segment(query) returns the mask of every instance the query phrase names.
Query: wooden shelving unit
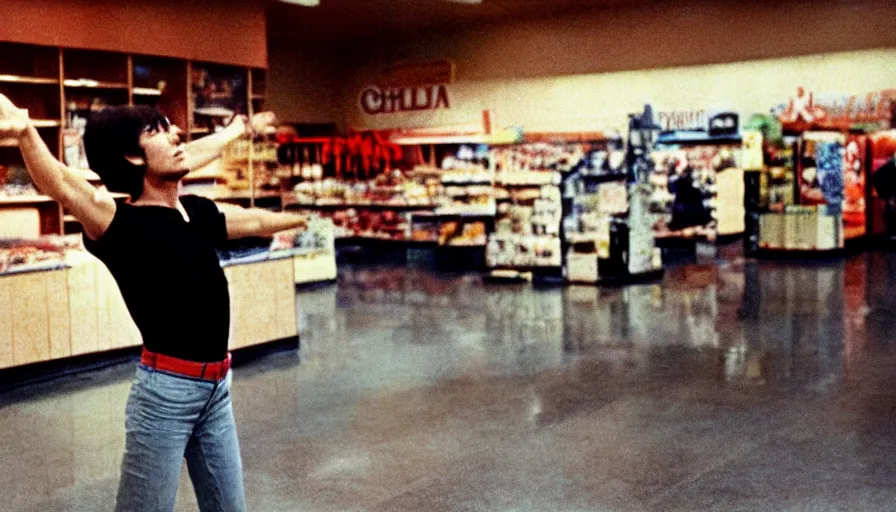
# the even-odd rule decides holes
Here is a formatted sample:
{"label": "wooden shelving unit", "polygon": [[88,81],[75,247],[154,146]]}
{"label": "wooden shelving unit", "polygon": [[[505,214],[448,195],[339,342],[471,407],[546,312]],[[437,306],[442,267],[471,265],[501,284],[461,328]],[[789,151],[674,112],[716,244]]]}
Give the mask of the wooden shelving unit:
{"label": "wooden shelving unit", "polygon": [[[232,98],[238,114],[251,114],[264,108],[266,69],[224,65],[213,63],[196,63],[183,59],[7,42],[0,41],[0,91],[20,107],[26,108],[44,140],[60,161],[65,162],[65,142],[75,117],[85,118],[92,111],[111,105],[149,105],[157,107],[175,124],[181,128],[187,141],[212,133],[213,127],[197,125],[195,121],[194,73],[212,70],[212,78],[232,76],[241,79],[241,87],[215,92],[208,96],[216,101]],[[7,209],[37,207],[41,218],[41,234],[66,233],[66,226],[77,223],[47,196],[0,197],[0,215]],[[16,143],[0,139],[0,171],[5,168],[25,168]],[[250,176],[255,163],[251,154],[247,164]],[[255,194],[249,192],[248,205],[254,205]],[[5,173],[0,173],[0,180],[5,180]]]}

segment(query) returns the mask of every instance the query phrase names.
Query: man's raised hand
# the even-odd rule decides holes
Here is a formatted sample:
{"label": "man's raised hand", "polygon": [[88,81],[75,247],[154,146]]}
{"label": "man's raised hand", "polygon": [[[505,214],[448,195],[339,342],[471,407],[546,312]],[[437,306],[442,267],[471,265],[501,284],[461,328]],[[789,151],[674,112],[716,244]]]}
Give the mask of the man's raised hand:
{"label": "man's raised hand", "polygon": [[4,95],[0,93],[0,140],[7,139],[18,139],[28,127],[29,118],[27,110],[18,108]]}

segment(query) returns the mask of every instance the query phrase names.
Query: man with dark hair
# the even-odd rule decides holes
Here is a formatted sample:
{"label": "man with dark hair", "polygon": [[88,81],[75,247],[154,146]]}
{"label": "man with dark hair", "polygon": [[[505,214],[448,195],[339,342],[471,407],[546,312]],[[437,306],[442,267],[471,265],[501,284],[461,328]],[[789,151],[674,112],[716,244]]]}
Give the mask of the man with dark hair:
{"label": "man with dark hair", "polygon": [[[144,348],[126,408],[126,444],[116,505],[119,511],[171,511],[174,505],[182,461],[185,457],[201,510],[245,511],[242,469],[229,389],[231,380],[228,344],[230,322],[228,286],[215,249],[228,239],[250,236],[266,236],[306,224],[303,216],[231,207],[219,208],[213,201],[195,196],[179,196],[179,182],[191,169],[200,167],[219,157],[224,147],[248,131],[245,118],[236,118],[225,130],[186,145],[180,144],[177,132],[157,110],[145,107],[112,107],[89,119],[85,134],[85,147],[89,163],[111,191],[129,193],[133,201],[119,204],[54,158],[27,115],[0,93],[0,139],[16,139],[26,165],[37,187],[72,213],[83,225],[86,247],[108,267],[143,338]],[[270,114],[261,114],[251,119],[256,128],[272,122]]]}

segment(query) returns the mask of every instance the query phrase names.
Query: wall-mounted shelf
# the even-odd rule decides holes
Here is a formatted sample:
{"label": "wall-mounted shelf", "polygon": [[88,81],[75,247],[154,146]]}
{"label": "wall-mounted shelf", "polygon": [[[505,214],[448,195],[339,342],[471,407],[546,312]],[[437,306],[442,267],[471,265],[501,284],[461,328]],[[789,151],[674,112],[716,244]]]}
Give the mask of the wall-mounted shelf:
{"label": "wall-mounted shelf", "polygon": [[14,75],[4,74],[0,74],[0,83],[16,83],[38,85],[59,85],[59,80],[57,79]]}
{"label": "wall-mounted shelf", "polygon": [[53,198],[44,195],[24,195],[20,196],[12,196],[0,197],[0,205],[8,206],[29,205],[52,202],[56,202]]}
{"label": "wall-mounted shelf", "polygon": [[427,205],[390,204],[384,203],[332,203],[326,204],[304,203],[287,203],[283,205],[284,209],[299,209],[322,210],[362,209],[379,210],[410,211],[418,210],[422,211],[429,210],[433,210],[436,206],[431,204]]}
{"label": "wall-mounted shelf", "polygon": [[129,85],[126,83],[112,82],[105,82],[87,79],[65,79],[63,83],[64,87],[75,88],[102,89],[116,89],[125,90],[129,89]]}
{"label": "wall-mounted shelf", "polygon": [[60,127],[61,125],[61,120],[43,119],[33,119],[30,123],[37,128],[45,128]]}
{"label": "wall-mounted shelf", "polygon": [[143,96],[162,96],[162,91],[158,89],[154,88],[134,87],[132,91],[134,95]]}

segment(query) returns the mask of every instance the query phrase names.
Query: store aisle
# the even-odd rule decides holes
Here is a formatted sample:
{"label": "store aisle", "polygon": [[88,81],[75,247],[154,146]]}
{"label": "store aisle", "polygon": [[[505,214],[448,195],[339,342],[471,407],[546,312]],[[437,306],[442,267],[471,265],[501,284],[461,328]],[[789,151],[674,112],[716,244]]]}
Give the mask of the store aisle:
{"label": "store aisle", "polygon": [[[742,262],[671,269],[662,284],[600,290],[588,287],[560,288],[483,284],[477,276],[434,274],[417,268],[343,268],[339,284],[299,292],[302,353],[282,353],[236,368],[233,400],[241,437],[250,511],[383,511],[888,510],[896,500],[896,337],[896,255],[871,254],[831,263]],[[12,511],[110,510],[123,442],[123,410],[133,365],[0,393],[0,509]],[[196,510],[192,490],[184,473],[177,510]]]}

